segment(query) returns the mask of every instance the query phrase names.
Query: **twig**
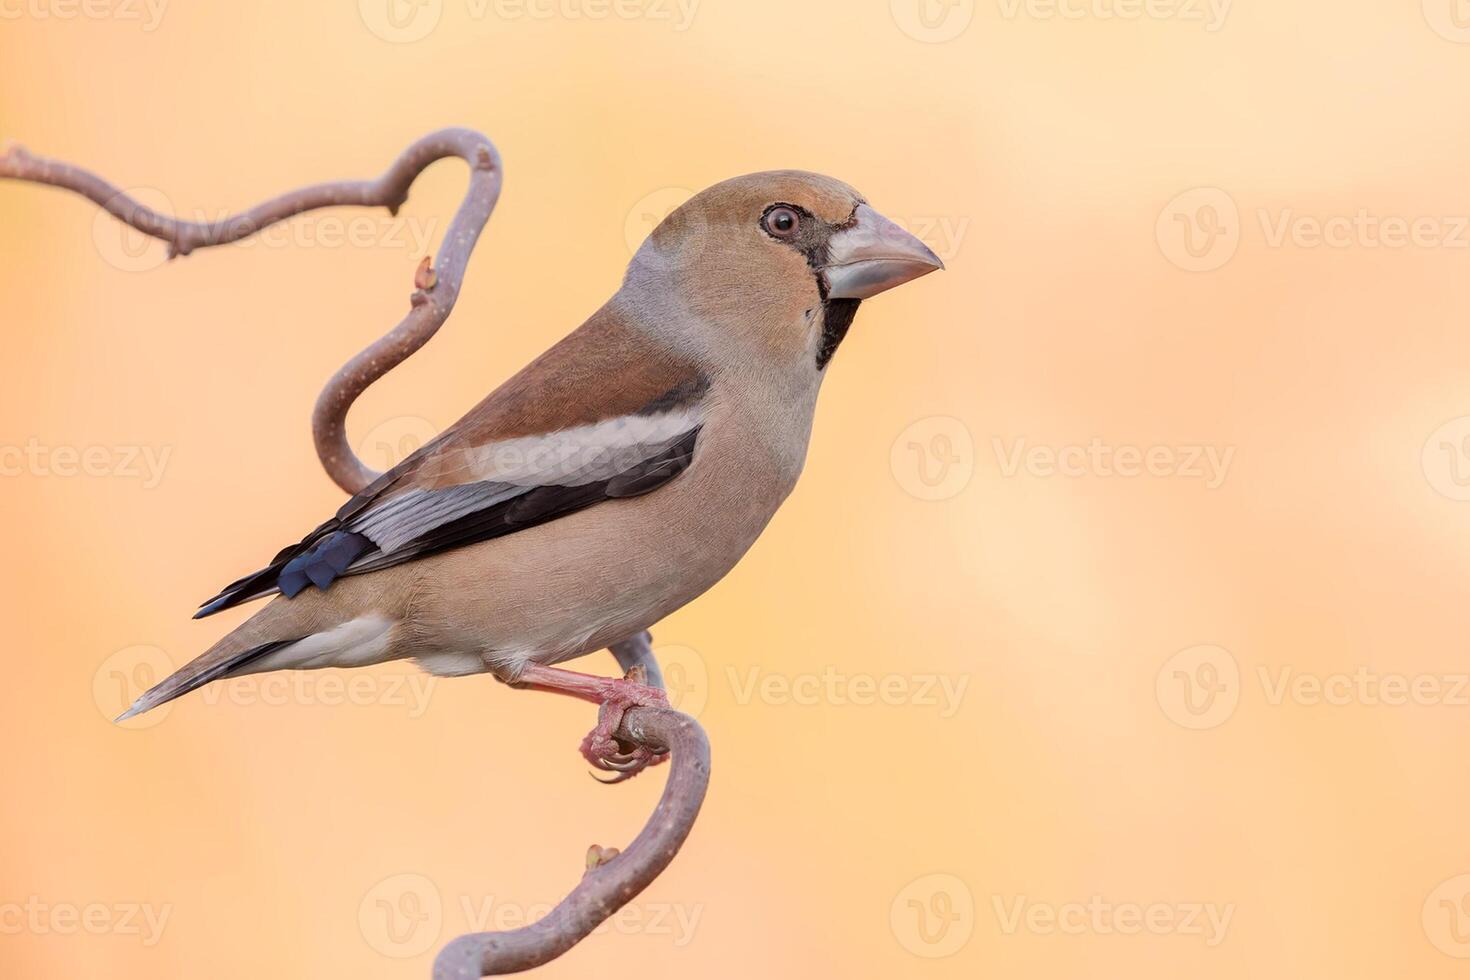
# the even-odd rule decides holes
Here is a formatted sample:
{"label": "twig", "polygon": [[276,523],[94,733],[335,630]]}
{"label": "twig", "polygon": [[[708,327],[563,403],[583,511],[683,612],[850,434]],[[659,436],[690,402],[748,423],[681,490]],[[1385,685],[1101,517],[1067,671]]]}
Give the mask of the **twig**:
{"label": "twig", "polygon": [[[378,476],[353,453],[345,437],[345,417],[353,401],[372,383],[419,349],[446,321],[456,301],[470,255],[498,199],[502,178],[500,156],[488,138],[467,129],[444,129],[414,142],[377,180],[325,183],[289,192],[232,217],[209,223],[187,222],[153,212],[95,174],[69,164],[32,154],[14,143],[0,147],[0,177],[51,185],[85,196],[128,226],[168,244],[170,258],[249,237],[277,222],[311,210],[343,205],[384,207],[396,215],[418,175],[436,160],[457,156],[471,166],[470,184],[433,265],[426,258],[416,271],[410,311],[394,329],[351,359],[326,385],[315,406],[312,423],[317,453],[330,478],[348,493],[356,493]],[[644,889],[666,868],[686,839],[700,810],[709,781],[710,753],[707,737],[694,719],[670,709],[638,708],[626,712],[617,736],[635,744],[669,750],[672,760],[665,790],[649,821],[625,853],[593,847],[586,876],[550,914],[530,926],[505,932],[464,935],[448,944],[435,961],[434,980],[457,980],[529,970],[563,954]]]}
{"label": "twig", "polygon": [[247,238],[278,222],[308,211],[337,206],[383,207],[396,216],[418,174],[440,158],[457,157],[471,165],[471,175],[465,198],[453,219],[432,267],[419,267],[409,313],[392,330],[351,359],[325,386],[313,411],[312,425],[316,451],[330,478],[348,493],[357,493],[379,475],[356,457],[346,439],[345,418],[352,403],[367,387],[424,345],[447,319],[457,299],[469,257],[497,202],[503,178],[499,153],[489,139],[468,129],[454,128],[429,134],[407,148],[383,175],[374,180],[324,183],[285,193],[241,213],[212,222],[189,222],[156,213],[97,175],[68,163],[34,155],[15,143],[0,149],[0,177],[56,186],[84,196],[127,225],[168,244],[170,258]]}

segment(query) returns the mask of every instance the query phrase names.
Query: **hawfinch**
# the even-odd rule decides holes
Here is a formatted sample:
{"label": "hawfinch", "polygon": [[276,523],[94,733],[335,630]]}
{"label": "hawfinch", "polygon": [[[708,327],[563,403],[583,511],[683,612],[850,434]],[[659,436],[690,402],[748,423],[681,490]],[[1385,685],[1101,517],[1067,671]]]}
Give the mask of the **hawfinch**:
{"label": "hawfinch", "polygon": [[742,558],[792,489],[801,472],[821,381],[862,300],[944,266],[934,253],[838,180],[806,172],[776,171],[733,178],[699,193],[660,223],[633,257],[620,289],[602,308],[429,443],[344,504],[335,516],[203,605],[199,617],[267,596],[271,602],[202,655],[141,696],[121,718],[134,716],[218,679],[263,671],[364,666],[407,657],[438,676],[489,672],[509,684],[564,693],[609,706],[582,749],[594,766],[629,774],[658,759],[621,750],[612,736],[626,707],[668,703],[642,670],[617,680],[576,673],[552,666],[611,645],[622,655],[651,625],[709,589]]}

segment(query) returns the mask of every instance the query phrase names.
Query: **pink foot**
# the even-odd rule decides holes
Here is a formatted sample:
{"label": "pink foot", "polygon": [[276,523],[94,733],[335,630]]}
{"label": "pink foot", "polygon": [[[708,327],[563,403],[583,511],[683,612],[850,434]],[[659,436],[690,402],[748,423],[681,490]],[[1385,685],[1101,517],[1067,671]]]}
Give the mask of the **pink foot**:
{"label": "pink foot", "polygon": [[583,739],[581,753],[595,769],[616,774],[614,778],[603,781],[611,784],[629,779],[650,766],[666,761],[669,753],[655,751],[647,747],[623,742],[615,736],[627,710],[637,707],[670,707],[665,691],[645,684],[646,675],[641,667],[634,667],[625,678],[607,681],[602,693],[598,725]]}

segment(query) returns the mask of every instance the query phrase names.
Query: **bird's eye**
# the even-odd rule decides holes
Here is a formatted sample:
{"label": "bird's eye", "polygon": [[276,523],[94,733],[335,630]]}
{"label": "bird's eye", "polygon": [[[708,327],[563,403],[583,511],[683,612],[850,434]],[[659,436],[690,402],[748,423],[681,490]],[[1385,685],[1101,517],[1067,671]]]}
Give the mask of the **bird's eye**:
{"label": "bird's eye", "polygon": [[797,231],[800,224],[800,217],[794,208],[782,205],[770,209],[763,218],[763,226],[767,232],[778,238],[791,238]]}

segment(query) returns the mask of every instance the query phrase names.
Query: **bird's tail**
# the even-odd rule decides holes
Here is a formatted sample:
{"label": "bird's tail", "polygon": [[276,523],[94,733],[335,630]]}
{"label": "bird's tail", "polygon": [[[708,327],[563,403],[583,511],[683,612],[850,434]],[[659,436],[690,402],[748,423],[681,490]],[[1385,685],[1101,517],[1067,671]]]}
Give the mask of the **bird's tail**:
{"label": "bird's tail", "polygon": [[217,642],[202,654],[144,693],[117,721],[126,720],[199,688],[215,680],[260,668],[255,662],[337,624],[341,615],[328,609],[321,596],[313,594],[296,600],[276,599]]}
{"label": "bird's tail", "polygon": [[276,640],[238,650],[231,649],[237,643],[231,643],[234,634],[229,634],[208,651],[141,695],[115,722],[122,722],[175,699],[218,679],[224,678],[255,661],[277,650],[295,643],[298,639]]}

